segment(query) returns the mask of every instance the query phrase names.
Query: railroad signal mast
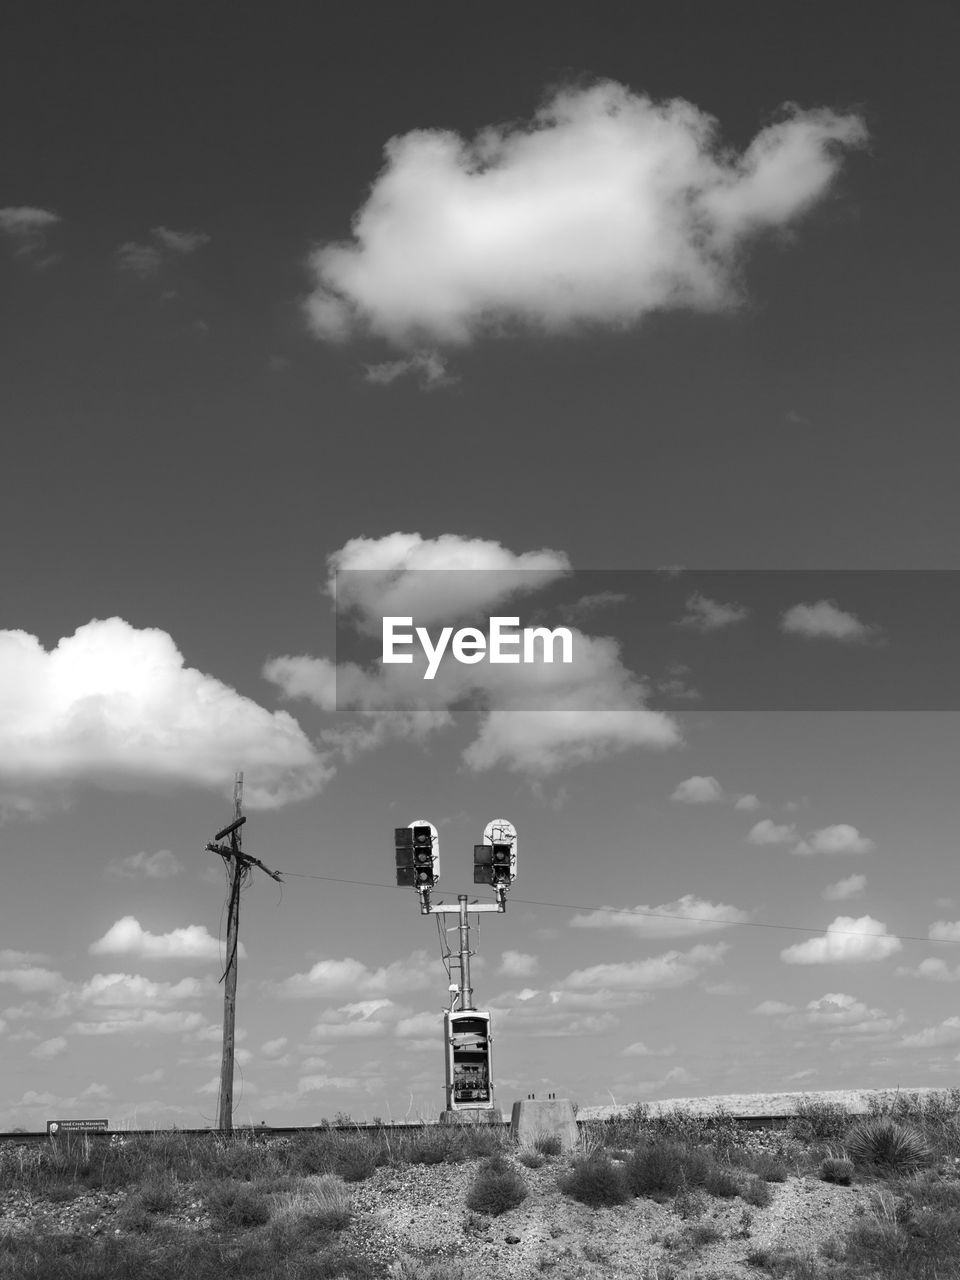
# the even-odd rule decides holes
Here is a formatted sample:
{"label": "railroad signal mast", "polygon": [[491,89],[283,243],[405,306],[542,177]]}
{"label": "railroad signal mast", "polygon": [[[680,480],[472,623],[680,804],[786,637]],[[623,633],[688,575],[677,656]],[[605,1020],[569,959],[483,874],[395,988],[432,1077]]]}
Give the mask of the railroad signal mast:
{"label": "railroad signal mast", "polygon": [[459,952],[449,957],[458,967],[458,982],[450,986],[451,1006],[444,1014],[446,1116],[459,1112],[491,1112],[495,1111],[489,1012],[475,1009],[470,971],[469,914],[506,911],[506,896],[517,874],[517,832],[510,822],[498,818],[485,826],[483,842],[474,846],[474,883],[492,885],[496,894],[496,903],[468,903],[468,894],[458,894],[458,905],[431,902],[431,893],[439,877],[439,845],[436,827],[426,820],[416,820],[406,828],[395,828],[397,886],[416,888],[422,914],[458,916]]}

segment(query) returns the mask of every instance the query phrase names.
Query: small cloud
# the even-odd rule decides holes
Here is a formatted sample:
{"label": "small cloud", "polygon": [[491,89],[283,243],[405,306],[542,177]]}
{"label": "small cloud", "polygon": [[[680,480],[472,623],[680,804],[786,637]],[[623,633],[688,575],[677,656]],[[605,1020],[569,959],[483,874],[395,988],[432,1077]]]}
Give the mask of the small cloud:
{"label": "small cloud", "polygon": [[882,961],[903,948],[899,938],[888,934],[886,924],[866,915],[860,918],[838,917],[828,926],[826,934],[781,950],[781,958],[786,964],[853,963]]}
{"label": "small cloud", "polygon": [[847,643],[865,642],[879,637],[879,628],[864,623],[853,614],[840,609],[834,601],[821,600],[813,604],[798,604],[787,610],[781,617],[781,628],[784,632],[810,638],[825,638]]}
{"label": "small cloud", "polygon": [[777,1016],[791,1013],[795,1011],[795,1007],[782,1001],[772,999],[763,1001],[753,1009],[753,1013],[765,1016]]}
{"label": "small cloud", "polygon": [[274,995],[293,998],[326,997],[348,994],[378,997],[390,993],[400,993],[424,988],[430,984],[428,956],[421,951],[406,959],[373,969],[352,958],[319,960],[308,972],[296,974],[271,986]]}
{"label": "small cloud", "polygon": [[675,624],[703,632],[711,632],[728,627],[744,620],[750,611],[741,605],[721,603],[695,592],[686,601],[687,613]]}
{"label": "small cloud", "polygon": [[882,1009],[869,1007],[848,994],[833,992],[808,1002],[802,1018],[807,1025],[825,1028],[848,1035],[873,1035],[886,1033],[902,1025],[904,1018],[902,1013],[890,1018]]}
{"label": "small cloud", "polygon": [[960,941],[960,921],[955,922],[937,921],[929,927],[928,935],[931,940],[942,941]]}
{"label": "small cloud", "polygon": [[430,391],[454,384],[459,380],[448,373],[446,362],[437,351],[415,353],[409,358],[365,366],[364,380],[375,385],[390,385],[398,379],[409,375],[418,377],[421,390]]}
{"label": "small cloud", "polygon": [[736,810],[749,812],[757,810],[761,805],[759,798],[753,794],[744,794],[737,797],[734,804]]}
{"label": "small cloud", "polygon": [[210,242],[210,236],[206,233],[195,231],[177,231],[161,226],[152,229],[151,234],[160,245],[171,253],[180,256],[188,256]]}
{"label": "small cloud", "polygon": [[630,598],[624,593],[606,590],[586,595],[575,602],[571,609],[572,613],[576,614],[594,611],[624,603]]}
{"label": "small cloud", "polygon": [[715,802],[724,798],[723,790],[716,778],[712,776],[699,776],[695,775],[683,781],[676,787],[671,796],[671,800],[687,804],[701,804]]}
{"label": "small cloud", "polygon": [[900,1041],[898,1047],[905,1048],[919,1048],[923,1049],[939,1047],[960,1041],[960,1016],[954,1015],[945,1019],[935,1026],[926,1028],[920,1032],[906,1036]]}
{"label": "small cloud", "polygon": [[347,1090],[356,1088],[359,1082],[356,1077],[340,1077],[324,1075],[312,1075],[298,1079],[297,1090],[298,1094],[331,1090]]}
{"label": "small cloud", "polygon": [[159,1067],[151,1071],[136,1077],[136,1081],[141,1084],[151,1084],[161,1082],[164,1078],[164,1069]]}
{"label": "small cloud", "polygon": [[151,854],[143,851],[120,859],[115,859],[107,866],[106,871],[109,876],[116,877],[142,876],[153,879],[162,879],[174,876],[182,869],[182,864],[170,850],[160,850]]}
{"label": "small cloud", "polygon": [[852,875],[826,887],[823,891],[821,896],[828,901],[836,901],[848,899],[862,893],[867,883],[866,876],[862,875]]}
{"label": "small cloud", "polygon": [[810,833],[793,849],[793,853],[802,855],[822,853],[829,854],[864,853],[873,851],[876,846],[872,840],[860,834],[857,828],[848,824],[837,824]]}
{"label": "small cloud", "polygon": [[653,937],[679,937],[711,931],[747,921],[749,917],[746,912],[728,904],[714,904],[687,893],[678,900],[658,906],[641,905],[636,908],[623,910],[605,908],[573,917],[569,923],[574,927],[608,929],[625,927],[635,933]]}
{"label": "small cloud", "polygon": [[50,1060],[64,1053],[67,1048],[67,1040],[62,1035],[44,1041],[30,1050],[30,1055],[42,1060]]}
{"label": "small cloud", "polygon": [[261,1051],[264,1056],[270,1058],[275,1057],[280,1055],[286,1047],[288,1043],[288,1037],[280,1037],[264,1042],[261,1047]]}
{"label": "small cloud", "polygon": [[164,266],[193,253],[209,242],[210,237],[204,233],[195,231],[178,232],[162,226],[151,229],[150,239],[144,242],[126,242],[119,247],[116,254],[119,269],[146,278],[157,274]]}
{"label": "small cloud", "polygon": [[161,250],[154,245],[131,242],[126,242],[117,249],[116,256],[119,269],[145,278],[158,272],[164,260]]}
{"label": "small cloud", "polygon": [[914,969],[907,967],[897,967],[896,976],[905,976],[940,982],[949,982],[960,981],[960,963],[951,969],[941,957],[927,957]]}
{"label": "small cloud", "polygon": [[513,950],[507,950],[502,953],[501,965],[497,971],[500,975],[509,977],[520,978],[532,976],[538,969],[538,960],[536,956]]}
{"label": "small cloud", "polygon": [[673,1046],[661,1049],[651,1049],[643,1041],[638,1041],[627,1046],[621,1052],[621,1056],[634,1057],[668,1056],[676,1051]]}
{"label": "small cloud", "polygon": [[686,952],[672,951],[640,961],[602,964],[571,972],[560,984],[561,989],[569,991],[628,990],[634,993],[652,989],[671,988],[686,984],[700,977],[705,969],[720,963],[728,948],[724,943],[712,944],[698,944]]}
{"label": "small cloud", "polygon": [[794,825],[778,825],[768,818],[757,823],[750,831],[747,838],[750,843],[757,845],[779,845],[791,843],[797,839],[797,833]]}
{"label": "small cloud", "polygon": [[45,247],[48,232],[61,221],[59,216],[51,211],[33,207],[21,206],[0,208],[0,235],[5,237],[13,244],[15,256],[34,261],[34,265],[43,266],[55,260],[49,257],[39,261],[37,257]]}

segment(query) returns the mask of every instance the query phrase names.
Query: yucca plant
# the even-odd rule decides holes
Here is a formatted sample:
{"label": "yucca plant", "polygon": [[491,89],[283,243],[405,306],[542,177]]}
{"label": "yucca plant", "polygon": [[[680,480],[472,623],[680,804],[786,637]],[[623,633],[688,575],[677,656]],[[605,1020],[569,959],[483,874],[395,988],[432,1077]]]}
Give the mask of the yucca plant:
{"label": "yucca plant", "polygon": [[932,1154],[921,1133],[911,1126],[903,1125],[889,1116],[869,1117],[855,1125],[846,1136],[845,1146],[849,1156],[857,1164],[879,1167],[895,1173],[909,1173],[930,1163],[932,1159]]}

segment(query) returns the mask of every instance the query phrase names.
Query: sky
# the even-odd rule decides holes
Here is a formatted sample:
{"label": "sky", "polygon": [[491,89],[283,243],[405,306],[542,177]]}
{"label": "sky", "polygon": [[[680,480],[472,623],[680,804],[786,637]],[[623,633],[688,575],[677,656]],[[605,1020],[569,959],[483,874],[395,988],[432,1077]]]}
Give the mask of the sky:
{"label": "sky", "polygon": [[[497,1104],[551,1092],[583,1105],[789,1089],[954,1087],[960,1072],[960,890],[956,882],[958,699],[952,656],[958,559],[954,257],[957,220],[955,6],[923,0],[889,19],[866,3],[595,4],[376,7],[74,4],[10,3],[0,35],[0,859],[0,1128],[42,1128],[48,1119],[107,1117],[112,1127],[215,1124],[221,1049],[226,886],[223,861],[204,847],[232,817],[234,772],[244,772],[244,847],[283,880],[255,871],[241,898],[235,1122],[308,1125],[330,1117],[431,1118],[443,1108],[441,1013],[449,1001],[439,928],[394,881],[393,829],[424,818],[439,831],[439,902],[493,895],[471,881],[472,848],[494,817],[518,828],[518,873],[505,910],[471,931],[476,1006],[492,1013]],[[571,631],[570,664],[465,662],[381,664],[383,617],[408,617],[431,638],[502,617]]]}

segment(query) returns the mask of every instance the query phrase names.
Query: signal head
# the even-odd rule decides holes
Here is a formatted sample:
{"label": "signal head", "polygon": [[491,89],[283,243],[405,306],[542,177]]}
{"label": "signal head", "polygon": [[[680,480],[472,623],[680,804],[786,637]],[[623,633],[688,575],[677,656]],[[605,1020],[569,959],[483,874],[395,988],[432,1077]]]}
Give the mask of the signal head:
{"label": "signal head", "polygon": [[474,882],[509,887],[516,877],[517,833],[513,825],[505,820],[495,820],[487,824],[484,833],[484,843],[474,846]]}
{"label": "signal head", "polygon": [[432,888],[439,877],[438,837],[435,826],[426,821],[418,820],[407,827],[395,829],[395,841],[398,885],[418,888]]}

